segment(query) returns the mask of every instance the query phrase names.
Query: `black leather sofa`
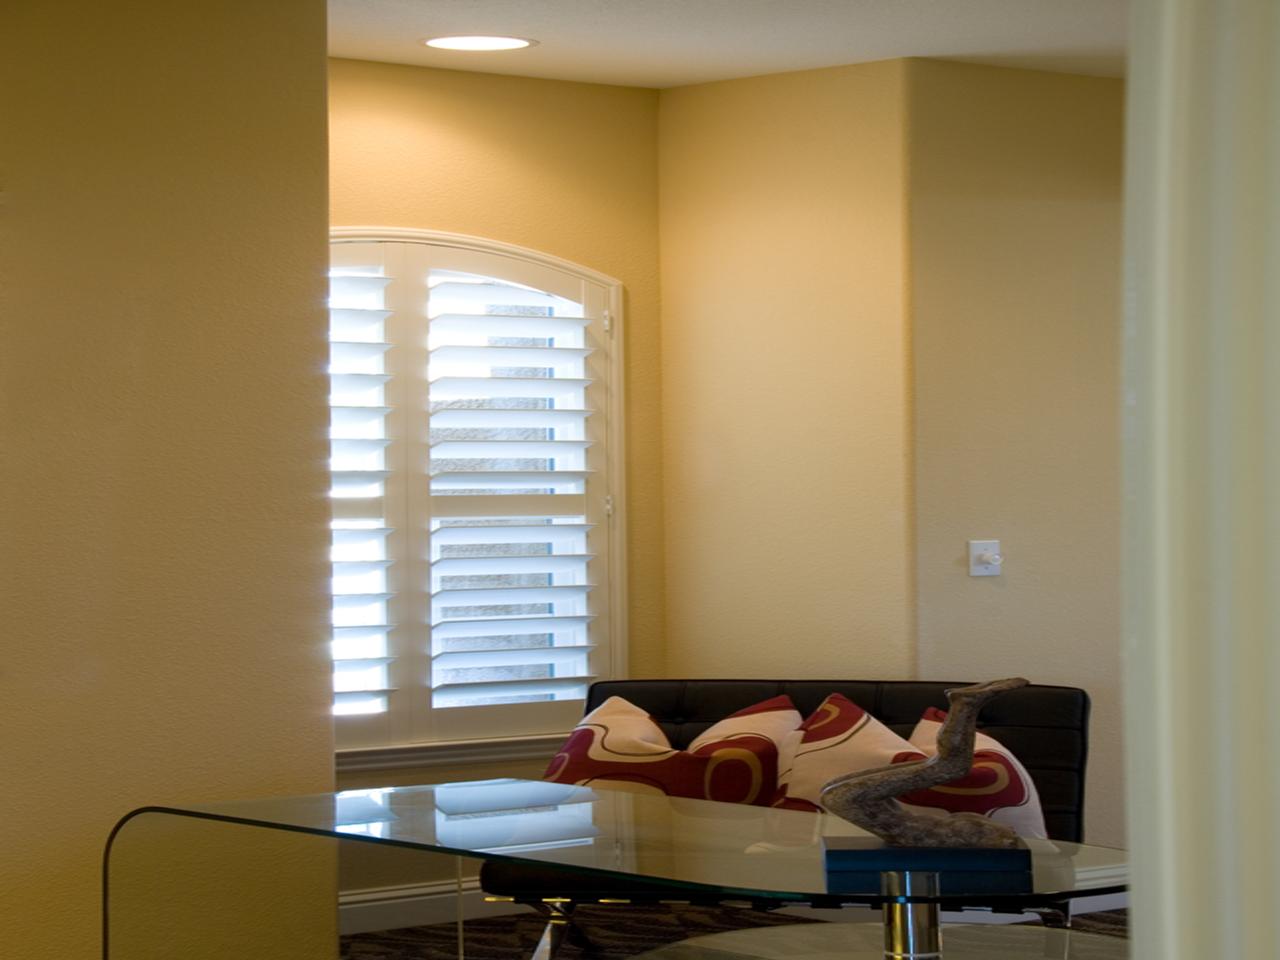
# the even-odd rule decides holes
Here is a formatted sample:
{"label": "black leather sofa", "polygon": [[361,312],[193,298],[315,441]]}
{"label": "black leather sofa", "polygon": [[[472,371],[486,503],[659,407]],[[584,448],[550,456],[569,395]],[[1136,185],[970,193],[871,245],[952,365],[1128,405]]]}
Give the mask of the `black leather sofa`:
{"label": "black leather sofa", "polygon": [[[810,715],[830,693],[842,693],[905,738],[928,707],[947,708],[946,690],[971,681],[652,679],[596,682],[589,690],[584,712],[589,713],[613,695],[622,697],[647,711],[659,724],[674,747],[683,748],[714,723],[747,706],[781,694],[790,696],[802,717]],[[983,708],[978,727],[1012,750],[1036,783],[1050,839],[1078,842],[1082,840],[1090,700],[1086,692],[1078,688],[1032,684],[1000,695]],[[490,895],[511,898],[563,923],[576,904],[608,898],[644,902],[691,899],[687,888],[679,892],[657,881],[587,879],[567,870],[491,861],[482,865],[481,886]],[[765,909],[779,904],[775,901],[756,905]]]}

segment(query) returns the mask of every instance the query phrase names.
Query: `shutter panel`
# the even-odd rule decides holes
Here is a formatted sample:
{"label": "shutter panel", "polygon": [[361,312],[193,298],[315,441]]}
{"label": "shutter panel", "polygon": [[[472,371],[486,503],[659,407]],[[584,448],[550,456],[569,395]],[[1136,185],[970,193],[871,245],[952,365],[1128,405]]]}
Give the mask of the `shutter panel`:
{"label": "shutter panel", "polygon": [[331,274],[330,367],[334,710],[340,748],[562,730],[572,725],[591,679],[609,673],[611,532],[607,441],[614,437],[607,397],[617,359],[605,331],[611,287],[526,257],[419,242],[335,242]]}
{"label": "shutter panel", "polygon": [[490,277],[438,270],[429,277],[430,487],[433,501],[448,497],[483,497],[470,517],[464,504],[432,523],[431,546],[432,695],[436,708],[583,698],[590,678],[590,552],[586,516],[563,516],[553,501],[563,495],[583,495],[590,473],[587,420],[592,414],[586,363],[591,353],[582,303]]}
{"label": "shutter panel", "polygon": [[376,264],[354,267],[334,267],[330,277],[330,452],[331,498],[345,502],[343,510],[336,509],[331,534],[334,713],[341,716],[380,713],[387,709],[389,651],[388,533],[385,516],[386,449],[388,445],[386,391],[385,356],[390,347],[384,330],[390,311],[384,309],[385,292],[392,279],[381,274]]}

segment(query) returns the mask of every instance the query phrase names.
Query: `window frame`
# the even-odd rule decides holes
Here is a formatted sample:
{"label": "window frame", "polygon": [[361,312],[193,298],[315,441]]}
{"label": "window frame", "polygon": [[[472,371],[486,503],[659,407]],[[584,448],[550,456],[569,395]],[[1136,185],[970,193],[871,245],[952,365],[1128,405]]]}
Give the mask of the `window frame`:
{"label": "window frame", "polygon": [[[546,253],[495,240],[439,231],[388,227],[348,226],[330,228],[330,246],[342,243],[416,243],[449,250],[495,256],[519,266],[554,270],[575,280],[603,286],[607,312],[602,319],[609,382],[603,411],[607,418],[607,440],[604,458],[608,475],[602,497],[607,500],[608,542],[605,553],[609,569],[608,582],[596,588],[606,591],[609,617],[606,655],[600,665],[612,680],[627,677],[628,649],[626,476],[623,290],[621,282],[598,271]],[[548,746],[558,743],[565,732],[432,740],[337,748],[339,771],[414,766],[432,762],[450,763],[545,756]]]}

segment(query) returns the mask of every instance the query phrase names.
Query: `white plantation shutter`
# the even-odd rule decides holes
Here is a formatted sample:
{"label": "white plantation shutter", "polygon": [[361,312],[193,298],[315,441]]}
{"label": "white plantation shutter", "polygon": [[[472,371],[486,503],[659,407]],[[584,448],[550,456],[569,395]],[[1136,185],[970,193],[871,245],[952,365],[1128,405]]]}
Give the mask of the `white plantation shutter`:
{"label": "white plantation shutter", "polygon": [[334,705],[341,747],[557,731],[572,726],[592,678],[611,675],[620,646],[613,608],[619,588],[618,542],[613,531],[617,395],[616,284],[520,250],[512,255],[448,244],[385,242],[334,242],[331,294]]}
{"label": "white plantation shutter", "polygon": [[390,346],[386,330],[385,290],[390,281],[370,264],[362,269],[335,267],[330,280],[330,331],[331,495],[334,505],[331,558],[333,567],[332,646],[334,661],[334,713],[340,715],[383,713],[387,710],[389,646],[388,537],[386,497],[388,430],[386,354]]}

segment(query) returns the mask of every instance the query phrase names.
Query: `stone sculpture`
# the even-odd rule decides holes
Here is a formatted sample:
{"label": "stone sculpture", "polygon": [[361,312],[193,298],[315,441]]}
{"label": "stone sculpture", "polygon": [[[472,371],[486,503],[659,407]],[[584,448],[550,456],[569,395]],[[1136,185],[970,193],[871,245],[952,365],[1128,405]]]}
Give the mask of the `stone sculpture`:
{"label": "stone sculpture", "polygon": [[938,816],[910,809],[897,800],[898,796],[952,781],[969,774],[973,761],[977,718],[983,706],[996,695],[1028,684],[1024,678],[1009,678],[946,691],[951,708],[938,734],[936,755],[925,760],[891,765],[844,775],[827,782],[820,794],[825,809],[859,826],[894,846],[931,847],[1012,848],[1019,846],[1018,836],[1011,828],[974,813],[960,813]]}

